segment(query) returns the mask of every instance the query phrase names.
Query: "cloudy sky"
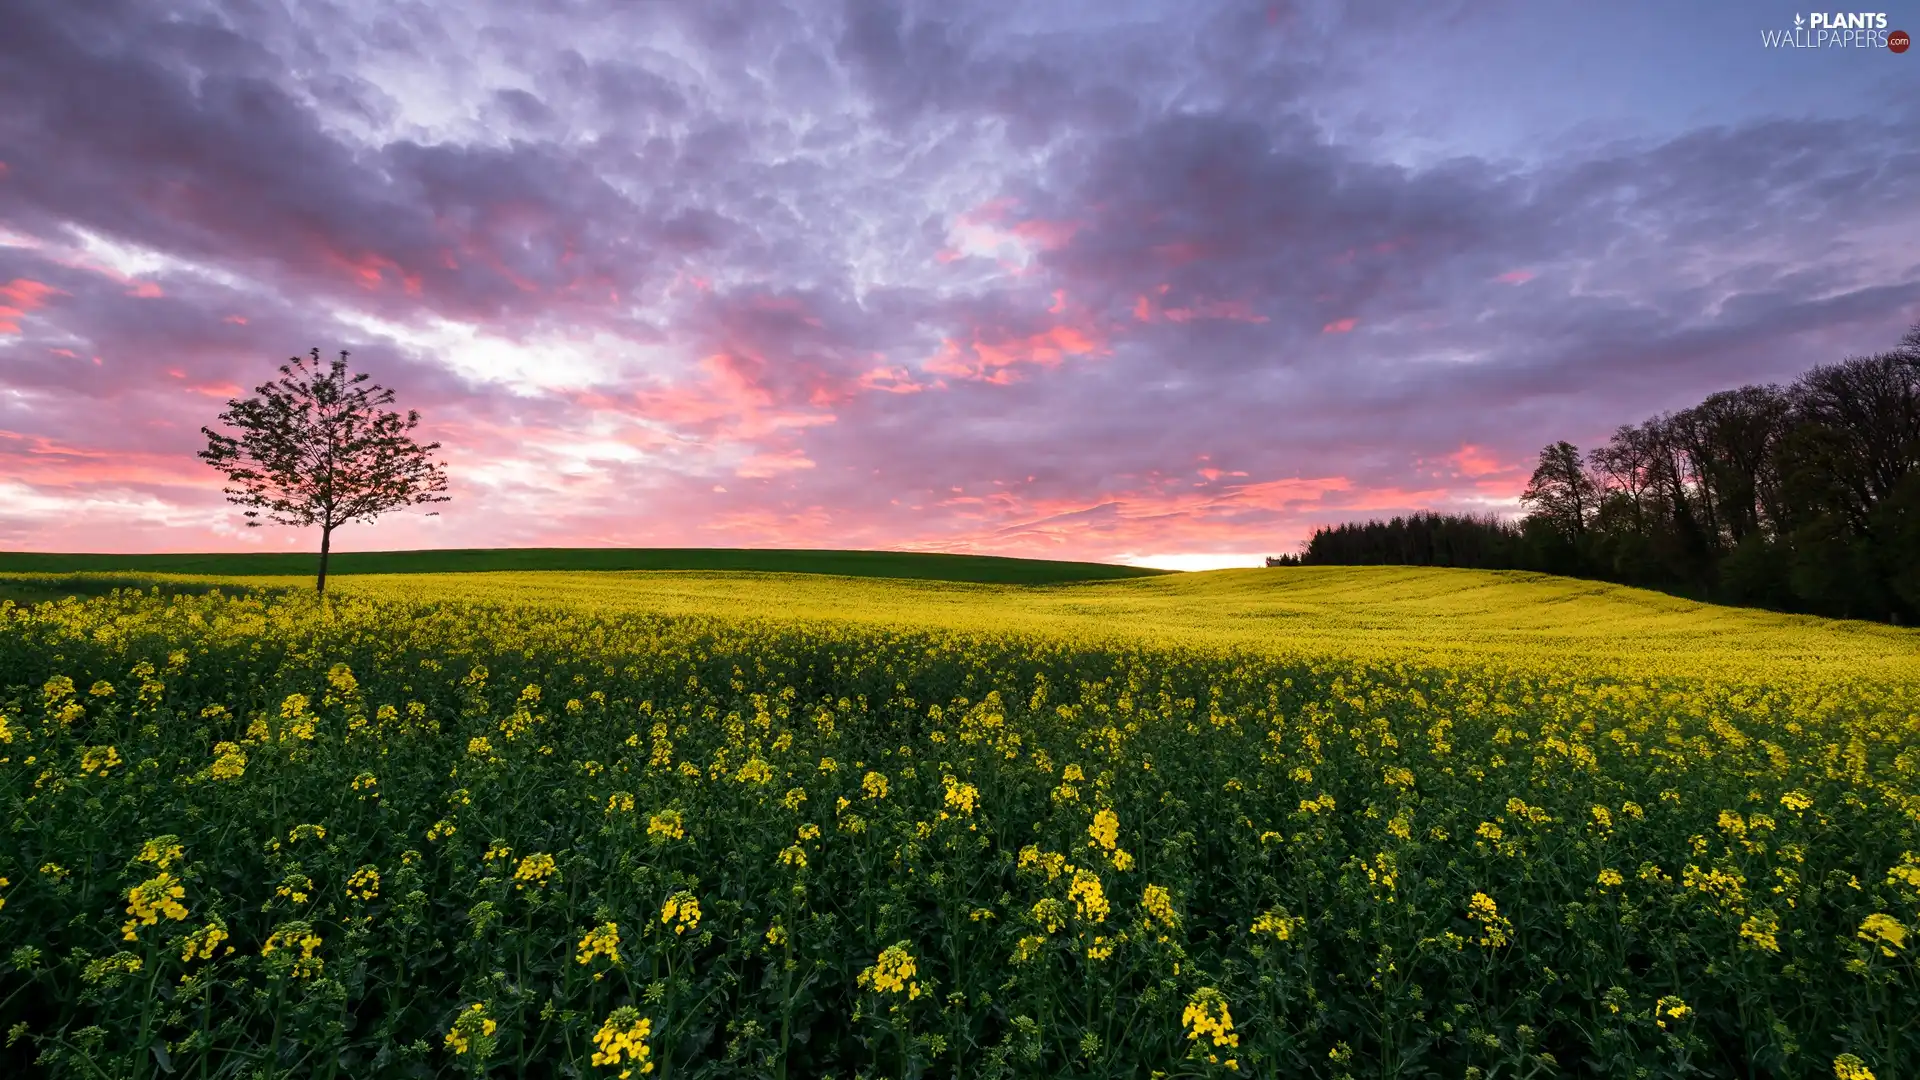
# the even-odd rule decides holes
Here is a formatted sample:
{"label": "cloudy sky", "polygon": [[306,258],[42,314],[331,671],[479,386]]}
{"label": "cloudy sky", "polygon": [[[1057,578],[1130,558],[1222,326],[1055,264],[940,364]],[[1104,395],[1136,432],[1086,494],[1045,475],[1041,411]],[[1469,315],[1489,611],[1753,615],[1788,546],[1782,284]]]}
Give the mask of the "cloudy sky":
{"label": "cloudy sky", "polygon": [[312,548],[317,536],[244,527],[195,453],[223,405],[298,352],[346,349],[444,444],[452,503],[341,530],[336,548],[588,545],[935,549],[1193,566],[1245,564],[1295,547],[1315,525],[1415,509],[1510,510],[1541,444],[1561,437],[1589,446],[1618,424],[1892,343],[1920,312],[1920,51],[1763,49],[1761,31],[1792,26],[1791,4],[1601,0],[1370,2],[731,0],[205,0],[11,0],[0,47],[0,550],[164,551]]}

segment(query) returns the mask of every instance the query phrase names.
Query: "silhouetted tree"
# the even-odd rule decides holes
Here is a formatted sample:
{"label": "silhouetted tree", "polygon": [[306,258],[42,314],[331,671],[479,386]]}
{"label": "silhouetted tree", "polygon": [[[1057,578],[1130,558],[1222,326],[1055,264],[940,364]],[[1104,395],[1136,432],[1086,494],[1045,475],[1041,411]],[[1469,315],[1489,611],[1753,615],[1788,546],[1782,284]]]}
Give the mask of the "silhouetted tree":
{"label": "silhouetted tree", "polygon": [[280,368],[280,379],[257,387],[253,399],[231,399],[219,420],[238,430],[234,436],[203,427],[209,446],[197,455],[227,475],[227,500],[246,507],[247,526],[260,527],[262,516],[276,524],[322,528],[316,591],[324,596],[331,532],[349,521],[370,522],[380,514],[403,507],[447,501],[444,466],[429,457],[441,444],[419,445],[410,435],[420,419],[417,410],[402,414],[382,408],[394,401],[393,391],[367,382],[367,373],[347,375],[347,351],[323,370],[317,347],[308,358],[295,357]]}
{"label": "silhouetted tree", "polygon": [[1541,450],[1536,468],[1520,500],[1552,524],[1577,552],[1583,547],[1589,522],[1598,508],[1597,484],[1579,450],[1571,443],[1559,441]]}

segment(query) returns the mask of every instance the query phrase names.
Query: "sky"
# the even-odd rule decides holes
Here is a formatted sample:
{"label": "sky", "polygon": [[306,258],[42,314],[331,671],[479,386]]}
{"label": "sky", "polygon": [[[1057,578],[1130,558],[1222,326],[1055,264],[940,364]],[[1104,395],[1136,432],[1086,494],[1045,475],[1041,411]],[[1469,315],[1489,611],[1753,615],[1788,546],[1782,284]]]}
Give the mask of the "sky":
{"label": "sky", "polygon": [[[726,0],[439,0],[12,0],[0,31],[0,550],[151,552],[317,549],[314,530],[248,529],[198,452],[225,405],[315,346],[392,388],[448,464],[450,503],[341,528],[334,550],[517,546],[718,546],[934,550],[1209,568],[1295,550],[1316,526],[1419,510],[1512,513],[1540,447],[1561,438],[1592,447],[1616,428],[1746,383],[1786,382],[1808,367],[1890,347],[1920,312],[1920,50],[1763,47],[1763,32],[1793,27],[1791,3],[1568,0],[1389,2]],[[1891,28],[1920,32],[1915,6],[1888,12]]]}

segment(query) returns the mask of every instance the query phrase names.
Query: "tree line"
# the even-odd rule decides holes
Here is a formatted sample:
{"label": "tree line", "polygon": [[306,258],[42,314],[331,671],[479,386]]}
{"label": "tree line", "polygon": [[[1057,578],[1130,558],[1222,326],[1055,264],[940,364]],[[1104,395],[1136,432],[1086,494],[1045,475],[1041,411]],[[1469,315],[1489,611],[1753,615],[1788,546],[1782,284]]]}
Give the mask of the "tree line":
{"label": "tree line", "polygon": [[1536,570],[1662,589],[1704,599],[1806,613],[1911,624],[1920,619],[1920,325],[1914,326],[1892,350],[1814,367],[1789,385],[1750,385],[1713,394],[1695,406],[1619,427],[1606,444],[1586,452],[1563,440],[1544,447],[1520,501],[1529,511],[1519,520],[1429,513],[1317,529],[1298,557],[1303,565],[1401,564]]}

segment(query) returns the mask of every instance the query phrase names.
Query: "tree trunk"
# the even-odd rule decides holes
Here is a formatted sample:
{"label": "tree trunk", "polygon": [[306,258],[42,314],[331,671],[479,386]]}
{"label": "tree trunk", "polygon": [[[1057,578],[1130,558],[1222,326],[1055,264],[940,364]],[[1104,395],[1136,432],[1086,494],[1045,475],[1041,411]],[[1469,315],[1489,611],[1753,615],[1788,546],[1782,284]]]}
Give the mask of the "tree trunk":
{"label": "tree trunk", "polygon": [[323,598],[324,594],[329,556],[331,527],[323,527],[322,541],[317,582],[317,594]]}

